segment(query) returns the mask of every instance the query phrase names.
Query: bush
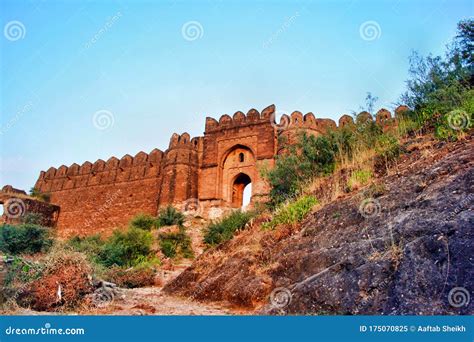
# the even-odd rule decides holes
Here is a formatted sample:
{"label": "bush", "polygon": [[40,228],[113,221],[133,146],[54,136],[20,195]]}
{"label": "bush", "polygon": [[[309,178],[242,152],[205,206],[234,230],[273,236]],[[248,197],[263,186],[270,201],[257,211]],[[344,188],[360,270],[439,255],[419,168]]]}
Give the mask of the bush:
{"label": "bush", "polygon": [[33,187],[33,188],[30,189],[30,196],[34,197],[42,201],[50,203],[50,198],[51,197],[50,193],[45,193],[41,192],[37,189]]}
{"label": "bush", "polygon": [[302,186],[312,178],[329,174],[333,172],[335,167],[337,147],[333,140],[322,136],[317,137],[304,133],[299,136],[297,144],[289,148],[289,153],[281,156],[277,159],[275,167],[263,174],[271,186],[270,195],[270,205],[274,207],[292,197],[296,197],[301,191]]}
{"label": "bush", "polygon": [[121,266],[135,266],[151,255],[152,236],[150,232],[135,228],[130,228],[126,231],[122,231],[116,230],[110,238],[104,244],[98,256],[98,261],[106,267],[110,267],[114,265]]}
{"label": "bush", "polygon": [[347,186],[350,192],[351,191],[357,189],[368,184],[369,181],[372,177],[373,176],[371,171],[367,170],[359,170],[352,172],[352,173],[349,179],[348,178]]}
{"label": "bush", "polygon": [[453,141],[457,140],[458,136],[463,132],[471,128],[473,119],[472,115],[461,109],[456,109],[444,115],[441,115],[439,119],[435,124],[435,137],[441,140]]}
{"label": "bush", "polygon": [[178,232],[163,233],[159,235],[160,245],[161,250],[164,255],[169,258],[174,258],[178,256],[181,256],[185,258],[193,258],[194,254],[192,249],[191,240],[189,236],[185,232],[184,228],[181,227]]}
{"label": "bush", "polygon": [[4,281],[4,285],[14,288],[30,282],[34,280],[39,278],[42,272],[42,265],[36,263],[32,263],[27,261],[20,257],[15,256],[9,265],[8,265],[6,277]]}
{"label": "bush", "polygon": [[410,110],[408,110],[401,113],[397,116],[397,127],[398,135],[402,137],[411,135],[415,133],[420,132],[424,126],[427,119],[424,115]]}
{"label": "bush", "polygon": [[0,227],[0,251],[13,254],[32,254],[44,251],[51,247],[53,240],[50,238],[49,229],[33,224],[23,224],[15,226],[6,224]]}
{"label": "bush", "polygon": [[102,250],[105,244],[105,242],[99,234],[83,237],[76,236],[71,238],[67,241],[66,245],[70,247],[77,252],[83,253],[87,256],[90,261],[94,262],[98,262],[98,257]]}
{"label": "bush", "polygon": [[216,222],[211,223],[205,230],[204,237],[204,242],[208,245],[213,246],[229,240],[232,238],[236,231],[243,229],[253,216],[253,213],[247,212],[243,212],[239,210],[231,213],[231,214]]}
{"label": "bush", "polygon": [[316,198],[310,195],[301,197],[294,202],[290,202],[280,206],[275,212],[271,221],[263,224],[262,227],[264,229],[273,229],[279,225],[284,224],[295,224],[301,221],[312,209],[318,202]]}
{"label": "bush", "polygon": [[444,117],[439,117],[439,113],[445,115],[457,110],[461,110],[467,113],[472,113],[474,108],[474,98],[472,86],[474,82],[472,48],[473,44],[474,20],[468,19],[459,22],[457,34],[452,44],[448,45],[448,50],[444,57],[431,55],[423,57],[415,52],[410,59],[410,77],[407,81],[407,91],[400,97],[400,102],[412,108],[421,119],[422,125],[428,122],[435,124],[435,136],[441,139],[454,140],[460,132],[447,125]]}
{"label": "bush", "polygon": [[47,255],[43,262],[44,262],[41,276],[30,284],[27,288],[18,298],[19,303],[23,306],[31,306],[34,310],[47,311],[51,311],[66,308],[71,308],[75,307],[81,302],[85,295],[93,291],[89,278],[92,270],[83,254],[58,248]]}
{"label": "bush", "polygon": [[160,211],[157,220],[158,227],[176,225],[182,226],[184,222],[184,215],[179,211],[172,206],[167,206],[167,207],[161,210]]}
{"label": "bush", "polygon": [[41,225],[43,221],[43,215],[39,213],[29,212],[28,212],[24,214],[21,220],[23,224]]}
{"label": "bush", "polygon": [[130,223],[130,227],[135,228],[146,230],[150,230],[157,225],[157,220],[153,216],[146,214],[140,213],[133,218]]}
{"label": "bush", "polygon": [[386,165],[399,157],[400,151],[399,141],[392,135],[383,134],[378,137],[375,148],[375,150],[378,156],[382,157],[384,160]]}

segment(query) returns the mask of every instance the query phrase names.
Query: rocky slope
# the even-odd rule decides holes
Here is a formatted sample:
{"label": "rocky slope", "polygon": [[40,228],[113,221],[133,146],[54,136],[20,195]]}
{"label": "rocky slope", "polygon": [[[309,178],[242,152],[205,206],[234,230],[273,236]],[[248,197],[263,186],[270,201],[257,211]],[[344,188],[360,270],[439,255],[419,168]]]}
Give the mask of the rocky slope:
{"label": "rocky slope", "polygon": [[[473,181],[474,143],[471,137],[456,143],[442,143],[425,137],[412,140],[404,146],[405,153],[395,167],[375,180],[375,184],[348,194],[341,194],[317,208],[298,226],[280,227],[273,231],[262,231],[257,219],[252,227],[240,233],[232,240],[203,254],[183,273],[165,287],[166,292],[203,301],[228,301],[238,306],[255,308],[258,313],[287,314],[474,314],[474,252]],[[328,192],[334,192],[334,184],[330,182],[314,191],[318,197],[331,198]]]}

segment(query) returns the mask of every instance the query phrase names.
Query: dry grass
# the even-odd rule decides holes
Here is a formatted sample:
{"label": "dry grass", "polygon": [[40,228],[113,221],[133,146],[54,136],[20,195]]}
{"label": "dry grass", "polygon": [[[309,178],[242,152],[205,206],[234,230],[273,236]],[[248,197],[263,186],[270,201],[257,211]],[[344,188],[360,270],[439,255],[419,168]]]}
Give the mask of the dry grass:
{"label": "dry grass", "polygon": [[61,311],[65,309],[73,308],[80,304],[84,296],[92,291],[92,287],[90,280],[92,270],[84,255],[80,253],[58,247],[56,247],[44,258],[44,270],[40,278],[33,281],[23,293],[19,299],[22,306],[29,306],[35,310],[44,311]]}

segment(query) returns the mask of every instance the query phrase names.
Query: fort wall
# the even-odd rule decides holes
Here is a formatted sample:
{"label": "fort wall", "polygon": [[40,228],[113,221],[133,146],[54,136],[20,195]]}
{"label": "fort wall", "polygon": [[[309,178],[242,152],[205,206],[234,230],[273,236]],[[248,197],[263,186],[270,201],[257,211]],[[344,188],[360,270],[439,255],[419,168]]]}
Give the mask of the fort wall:
{"label": "fort wall", "polygon": [[158,205],[157,201],[161,177],[162,151],[156,149],[148,154],[140,152],[133,157],[126,155],[119,159],[112,157],[106,161],[99,160],[94,163],[86,162],[81,165],[74,164],[68,167],[63,165],[57,169],[51,168],[41,174],[35,186],[39,191],[51,194],[51,202],[61,207],[57,225],[58,234],[61,238],[73,235],[88,235],[98,233],[108,234],[115,228],[126,225],[132,217],[141,212],[152,214],[156,214]]}
{"label": "fort wall", "polygon": [[[271,105],[260,112],[252,108],[245,114],[239,111],[231,116],[224,113],[219,119],[206,118],[204,136],[192,138],[186,133],[172,135],[168,148],[165,152],[155,149],[149,153],[139,152],[135,156],[125,155],[120,159],[112,157],[105,161],[100,159],[93,163],[89,162],[53,168],[41,172],[35,186],[40,192],[51,193],[51,203],[61,208],[56,226],[60,237],[101,233],[107,235],[118,227],[124,226],[138,213],[157,214],[159,208],[171,204],[181,209],[189,202],[203,207],[200,213],[204,215],[212,207],[235,207],[241,200],[242,190],[248,182],[252,184],[252,203],[265,200],[270,188],[260,174],[260,168],[273,168],[276,156],[285,150],[283,140],[288,144],[294,144],[298,132],[303,131],[315,135],[327,134],[331,130],[354,127],[354,119],[348,115],[342,115],[337,124],[334,120],[317,118],[313,113],[302,114],[299,110],[283,116],[276,122],[275,106]],[[375,122],[387,130],[396,124],[396,120],[388,110],[380,109],[375,116]],[[370,114],[363,112],[356,117],[356,121],[374,120]],[[395,112],[395,116],[408,108],[401,105]]]}

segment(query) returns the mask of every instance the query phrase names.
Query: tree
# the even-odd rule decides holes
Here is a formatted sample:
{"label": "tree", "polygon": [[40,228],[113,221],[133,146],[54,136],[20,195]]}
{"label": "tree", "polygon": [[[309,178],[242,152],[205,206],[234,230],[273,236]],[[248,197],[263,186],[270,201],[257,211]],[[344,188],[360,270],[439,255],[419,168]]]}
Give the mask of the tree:
{"label": "tree", "polygon": [[433,114],[436,112],[445,113],[455,109],[463,109],[469,112],[470,106],[472,106],[473,55],[474,33],[474,21],[470,19],[462,21],[458,24],[458,33],[453,42],[449,47],[445,57],[430,55],[424,58],[414,51],[409,61],[410,65],[409,73],[410,77],[407,83],[407,90],[401,97],[400,102],[407,105],[417,112]]}

